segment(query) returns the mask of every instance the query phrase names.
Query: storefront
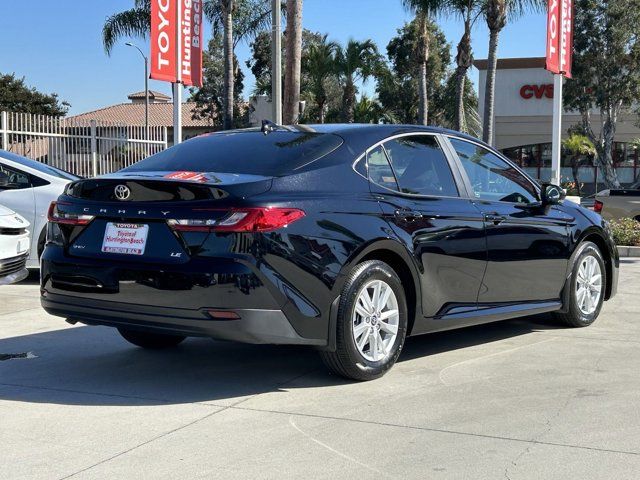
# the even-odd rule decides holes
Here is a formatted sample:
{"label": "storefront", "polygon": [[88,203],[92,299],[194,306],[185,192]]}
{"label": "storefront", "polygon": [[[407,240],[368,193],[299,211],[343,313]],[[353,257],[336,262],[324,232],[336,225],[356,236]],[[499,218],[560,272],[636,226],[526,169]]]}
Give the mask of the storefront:
{"label": "storefront", "polygon": [[[545,58],[512,58],[499,60],[496,75],[495,131],[494,145],[507,156],[519,164],[532,176],[544,181],[549,180],[551,175],[551,146],[553,79],[552,74],[544,69]],[[623,185],[632,184],[640,172],[639,152],[632,143],[636,139],[640,138],[640,129],[637,125],[637,115],[622,115],[618,121],[615,141],[614,158],[619,179]],[[601,184],[602,176],[590,158],[575,158],[567,152],[563,152],[561,160],[561,177],[563,183],[574,181],[572,162],[578,161],[578,180],[587,194],[596,190],[596,180]],[[479,70],[479,93],[480,115],[482,119],[487,60],[477,60],[473,63]],[[580,117],[575,111],[563,114],[563,138],[567,137],[567,128],[580,123]],[[599,130],[599,120],[597,112],[592,113],[592,126],[597,136]]]}

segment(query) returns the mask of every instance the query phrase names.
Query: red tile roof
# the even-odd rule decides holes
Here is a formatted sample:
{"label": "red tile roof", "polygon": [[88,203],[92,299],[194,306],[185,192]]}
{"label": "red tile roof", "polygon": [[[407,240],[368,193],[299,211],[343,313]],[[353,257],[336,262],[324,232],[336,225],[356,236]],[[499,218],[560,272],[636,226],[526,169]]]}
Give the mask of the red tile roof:
{"label": "red tile roof", "polygon": [[[122,103],[100,109],[73,116],[67,118],[71,120],[79,120],[84,121],[95,120],[99,122],[110,122],[119,124],[144,126],[145,116],[145,107],[144,103]],[[173,127],[173,103],[149,103],[149,126],[160,126]],[[182,104],[182,122],[183,128],[196,127],[210,127],[211,124],[208,119],[192,119],[193,112],[196,106],[196,102],[187,102]]]}
{"label": "red tile roof", "polygon": [[[149,98],[152,99],[164,101],[171,101],[172,97],[157,91],[149,90]],[[132,100],[135,99],[145,99],[145,94],[144,90],[139,92],[130,93],[127,98]]]}

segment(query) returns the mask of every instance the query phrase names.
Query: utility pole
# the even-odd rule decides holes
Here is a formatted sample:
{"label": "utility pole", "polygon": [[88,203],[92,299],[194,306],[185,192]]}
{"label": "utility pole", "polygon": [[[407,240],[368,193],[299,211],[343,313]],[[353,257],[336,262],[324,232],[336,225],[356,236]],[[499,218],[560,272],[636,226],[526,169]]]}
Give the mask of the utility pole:
{"label": "utility pole", "polygon": [[144,54],[140,48],[131,42],[127,42],[125,45],[135,48],[139,51],[142,56],[144,60],[144,67],[145,89],[145,139],[149,141],[149,93],[148,82],[149,78],[148,65],[148,57],[144,55]]}
{"label": "utility pole", "polygon": [[281,7],[280,0],[272,0],[272,32],[271,45],[272,77],[271,81],[272,91],[272,112],[273,122],[277,124],[282,124],[282,58],[281,45]]}

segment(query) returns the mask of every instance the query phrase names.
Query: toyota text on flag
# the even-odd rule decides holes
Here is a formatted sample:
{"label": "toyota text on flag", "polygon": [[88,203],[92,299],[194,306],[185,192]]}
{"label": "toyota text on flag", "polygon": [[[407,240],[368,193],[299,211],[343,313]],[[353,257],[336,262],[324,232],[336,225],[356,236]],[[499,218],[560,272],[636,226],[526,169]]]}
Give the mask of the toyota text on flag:
{"label": "toyota text on flag", "polygon": [[177,81],[176,56],[176,9],[175,0],[152,0],[151,9],[151,68],[150,77],[154,79],[171,82]]}

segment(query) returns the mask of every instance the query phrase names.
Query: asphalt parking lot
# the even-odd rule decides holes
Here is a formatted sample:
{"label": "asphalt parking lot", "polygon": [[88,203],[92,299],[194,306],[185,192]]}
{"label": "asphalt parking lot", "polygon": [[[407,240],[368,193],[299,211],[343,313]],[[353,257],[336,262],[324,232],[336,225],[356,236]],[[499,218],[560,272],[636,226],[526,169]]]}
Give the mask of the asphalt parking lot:
{"label": "asphalt parking lot", "polygon": [[[596,325],[579,331],[560,327],[550,317],[542,316],[409,339],[399,363],[382,379],[368,383],[350,383],[327,374],[315,352],[300,348],[241,345],[193,338],[171,351],[151,352],[133,348],[109,328],[73,326],[40,310],[36,280],[0,288],[0,470],[2,479],[203,478],[377,478],[638,479],[640,470],[640,260],[623,259],[619,296],[606,304]],[[26,354],[10,360],[2,354]]]}

